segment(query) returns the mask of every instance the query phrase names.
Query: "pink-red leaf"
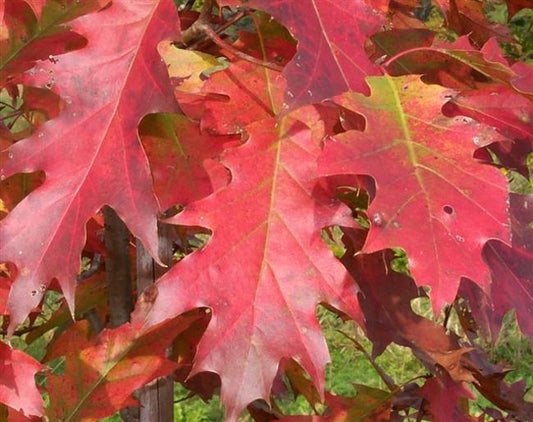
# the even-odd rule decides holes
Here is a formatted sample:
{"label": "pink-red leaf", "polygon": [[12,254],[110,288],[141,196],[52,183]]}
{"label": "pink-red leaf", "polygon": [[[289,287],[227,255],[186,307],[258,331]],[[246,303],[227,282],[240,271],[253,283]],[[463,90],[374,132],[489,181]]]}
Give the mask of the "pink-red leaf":
{"label": "pink-red leaf", "polygon": [[173,205],[180,204],[184,205],[207,196],[228,182],[228,173],[221,164],[213,160],[222,153],[224,144],[235,141],[234,137],[224,136],[216,137],[201,133],[198,124],[191,121],[182,115],[160,114],[154,114],[144,119],[139,128],[142,142],[150,163],[154,184],[154,189],[162,210],[166,210]]}
{"label": "pink-red leaf", "polygon": [[89,340],[90,330],[87,322],[78,322],[58,339],[49,358],[65,355],[66,359],[65,375],[53,375],[49,377],[47,387],[50,397],[50,406],[47,410],[52,420],[71,421],[96,421],[115,412],[124,406],[136,403],[131,396],[136,389],[156,378],[167,375],[176,369],[178,365],[165,357],[166,349],[178,333],[186,329],[195,320],[180,317],[168,320],[158,326],[146,327],[145,322],[146,315],[150,310],[157,295],[157,289],[151,286],[143,297],[132,317],[133,321],[113,330],[105,330],[94,339]]}
{"label": "pink-red leaf", "polygon": [[365,76],[382,74],[380,68],[369,60],[364,48],[366,39],[380,29],[385,20],[384,13],[389,0],[305,0],[253,0],[245,5],[266,11],[287,27],[292,34],[298,41],[297,53],[293,60],[288,64],[283,73],[287,80],[288,86],[285,97],[286,109],[292,109],[307,104],[316,103],[351,89],[368,94],[369,90],[364,80]]}
{"label": "pink-red leaf", "polygon": [[85,14],[99,10],[107,4],[110,0],[87,0],[82,2],[78,1],[51,0],[47,2],[42,18],[38,21],[27,2],[20,0],[11,0],[5,3],[4,22],[0,21],[0,25],[3,25],[9,36],[4,39],[0,36],[0,48],[3,54],[0,60],[0,85],[19,82],[22,78],[20,73],[33,67],[37,60],[45,60],[57,55],[81,48],[86,45],[87,40],[82,36],[63,24]]}
{"label": "pink-red leaf", "polygon": [[42,10],[43,7],[46,1],[47,0],[25,0],[30,6],[34,12],[38,19],[39,18],[40,18]]}
{"label": "pink-red leaf", "polygon": [[418,47],[402,51],[384,64],[388,67],[398,60],[407,61],[410,65],[403,69],[399,67],[396,75],[416,72],[429,74],[433,79],[440,80],[445,86],[448,78],[457,79],[454,83],[458,84],[462,83],[472,87],[480,86],[479,77],[471,71],[478,72],[493,81],[530,98],[533,94],[533,66],[519,62],[511,66],[504,57],[496,39],[492,38],[487,41],[480,51],[471,45],[467,36],[463,36],[453,43],[436,42],[432,47]]}
{"label": "pink-red leaf", "polygon": [[35,415],[39,416],[43,414],[43,402],[35,383],[35,374],[45,368],[38,362],[28,355],[19,350],[13,349],[4,343],[0,341],[0,403],[3,403],[16,410],[20,410],[27,416]]}
{"label": "pink-red leaf", "polygon": [[461,277],[469,277],[484,287],[488,287],[488,269],[482,259],[481,250],[486,241],[493,238],[509,241],[508,219],[506,209],[507,192],[505,179],[496,169],[479,164],[473,157],[475,138],[485,136],[484,127],[468,118],[447,118],[441,114],[441,107],[451,92],[441,87],[425,85],[415,76],[397,78],[385,77],[368,79],[373,89],[370,97],[349,93],[334,99],[344,107],[365,116],[367,126],[363,132],[351,131],[335,136],[334,140],[327,143],[321,162],[322,174],[327,175],[348,173],[371,175],[376,181],[377,195],[368,210],[371,226],[363,251],[371,252],[392,247],[400,247],[406,250],[411,271],[417,284],[431,286],[431,296],[435,311],[439,313],[443,305],[454,300]]}
{"label": "pink-red leaf", "polygon": [[2,157],[1,177],[7,177],[15,173],[42,170],[47,174],[45,182],[14,209],[0,224],[0,260],[14,262],[19,271],[10,295],[11,330],[25,318],[31,308],[38,303],[52,278],[57,278],[72,311],[74,299],[74,280],[79,268],[79,256],[85,240],[85,222],[106,203],[114,208],[137,237],[141,239],[153,255],[157,257],[157,240],[156,217],[159,210],[152,189],[147,161],[137,135],[137,126],[142,116],[158,110],[171,111],[174,105],[166,71],[156,49],[158,42],[174,33],[175,6],[171,0],[153,0],[146,2],[116,1],[108,8],[97,14],[83,16],[72,23],[73,30],[89,39],[89,45],[83,49],[40,64],[35,76],[48,75],[44,83],[53,84],[67,105],[62,115],[40,127],[35,135],[14,145]]}
{"label": "pink-red leaf", "polygon": [[[213,231],[212,238],[205,247],[180,261],[157,283],[160,292],[149,320],[156,322],[196,307],[211,307],[214,315],[199,345],[192,374],[202,371],[216,372],[222,379],[221,398],[227,409],[227,420],[234,420],[249,403],[257,399],[269,400],[269,392],[281,359],[292,357],[308,372],[321,391],[323,387],[324,368],[330,357],[315,314],[316,305],[323,301],[357,318],[358,310],[355,299],[356,285],[320,238],[320,228],[334,224],[353,225],[347,209],[316,182],[316,159],[320,151],[318,141],[308,127],[299,121],[287,118],[278,123],[272,118],[247,126],[249,138],[246,143],[225,155],[223,162],[232,172],[231,184],[205,199],[191,204],[172,221],[180,224],[205,226]],[[305,116],[311,120],[318,118],[310,107]]]}

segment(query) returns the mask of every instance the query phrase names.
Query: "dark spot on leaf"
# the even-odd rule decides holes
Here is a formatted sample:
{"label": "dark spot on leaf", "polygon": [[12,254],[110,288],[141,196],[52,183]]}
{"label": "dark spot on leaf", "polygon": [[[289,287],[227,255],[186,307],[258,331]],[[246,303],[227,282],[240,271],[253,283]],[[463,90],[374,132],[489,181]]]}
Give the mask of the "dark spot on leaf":
{"label": "dark spot on leaf", "polygon": [[454,209],[453,207],[449,205],[445,205],[443,208],[443,210],[445,213],[450,215],[454,213]]}
{"label": "dark spot on leaf", "polygon": [[152,284],[145,289],[143,293],[143,297],[145,302],[148,303],[153,303],[157,297],[158,295],[158,290],[156,285]]}

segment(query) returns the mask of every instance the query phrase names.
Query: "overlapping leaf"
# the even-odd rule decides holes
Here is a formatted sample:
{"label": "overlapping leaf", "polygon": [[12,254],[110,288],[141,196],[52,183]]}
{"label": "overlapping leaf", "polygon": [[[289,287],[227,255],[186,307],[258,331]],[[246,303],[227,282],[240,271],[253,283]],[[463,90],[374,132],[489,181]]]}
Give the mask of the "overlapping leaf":
{"label": "overlapping leaf", "polygon": [[136,389],[156,378],[167,375],[177,368],[177,364],[165,358],[166,349],[178,333],[186,329],[196,319],[192,318],[179,318],[169,319],[159,326],[149,328],[145,326],[145,317],[158,293],[156,288],[150,288],[143,297],[143,301],[132,316],[133,321],[113,330],[105,330],[94,339],[89,340],[90,330],[87,322],[80,322],[73,326],[55,343],[50,358],[66,355],[65,375],[51,375],[48,380],[47,389],[50,395],[51,404],[47,411],[51,420],[72,421],[96,421],[111,415],[124,406],[136,404],[131,395]]}
{"label": "overlapping leaf", "polygon": [[489,39],[480,51],[472,46],[467,36],[463,36],[453,43],[435,42],[433,46],[427,47],[418,47],[404,50],[389,60],[387,66],[398,60],[402,60],[403,64],[394,74],[419,73],[425,73],[445,86],[449,86],[451,81],[455,84],[464,84],[464,88],[484,86],[476,72],[488,78],[521,94],[531,97],[533,93],[533,66],[518,62],[511,66],[505,58],[495,38]]}
{"label": "overlapping leaf", "polygon": [[216,137],[200,133],[200,126],[181,115],[163,114],[155,114],[144,119],[140,127],[141,139],[151,165],[154,182],[154,190],[163,211],[176,204],[185,204],[202,198],[228,183],[228,175],[225,169],[213,159],[221,154],[225,143],[235,141],[234,137],[224,136]]}
{"label": "overlapping leaf", "polygon": [[356,397],[346,397],[327,393],[326,398],[327,409],[324,413],[324,416],[287,416],[280,419],[280,422],[336,422],[369,421],[383,422],[393,420],[394,417],[392,408],[393,404],[393,394],[376,388],[373,388],[360,384],[353,385],[357,391]]}
{"label": "overlapping leaf", "polygon": [[429,412],[433,418],[432,420],[436,422],[446,422],[450,420],[461,422],[474,422],[473,418],[469,417],[465,410],[468,405],[466,399],[475,399],[475,397],[464,385],[455,383],[447,374],[444,373],[439,376],[428,379],[421,389],[420,394],[427,402]]}
{"label": "overlapping leaf", "polygon": [[54,87],[64,100],[66,107],[62,115],[42,126],[35,135],[14,145],[2,157],[1,177],[6,178],[16,173],[43,170],[47,173],[45,182],[14,209],[0,224],[0,260],[14,262],[19,270],[10,295],[11,329],[23,320],[31,308],[37,304],[51,279],[57,279],[72,310],[74,297],[74,280],[78,270],[80,253],[85,240],[85,223],[104,204],[110,204],[153,254],[157,256],[156,218],[158,205],[153,195],[147,162],[137,136],[137,125],[144,114],[158,110],[172,111],[174,105],[166,71],[156,51],[157,43],[174,32],[175,7],[171,0],[154,0],[147,2],[114,1],[112,6],[97,14],[87,15],[73,22],[73,30],[89,39],[89,46],[79,51],[64,55],[47,63],[41,63],[34,73],[37,81],[42,74],[48,77],[41,82]]}
{"label": "overlapping leaf", "polygon": [[[108,4],[110,0],[88,0],[83,2],[71,0],[51,0],[47,2],[42,17],[40,13],[44,3],[39,0],[26,1],[22,0],[11,0],[5,2],[4,19],[0,20],[0,29],[5,29],[9,35],[5,38],[0,38],[0,47],[2,54],[0,61],[0,86],[8,83],[18,83],[22,78],[20,73],[33,67],[37,60],[44,60],[50,57],[80,48],[86,45],[86,40],[83,35],[77,33],[68,28],[65,23],[85,14],[96,11]],[[34,11],[39,18],[34,15]]]}
{"label": "overlapping leaf", "polygon": [[[445,328],[417,314],[411,308],[411,300],[421,296],[413,281],[407,276],[389,270],[392,252],[384,254],[380,252],[370,255],[346,256],[343,260],[361,288],[360,302],[365,318],[367,336],[373,342],[373,355],[376,356],[382,353],[391,342],[411,348],[415,354],[432,369],[437,364],[448,372],[454,381],[473,381],[472,373],[467,369],[468,363],[464,360],[465,355],[471,349],[461,347],[456,336],[452,334],[447,334]],[[382,292],[389,292],[386,296]]]}
{"label": "overlapping leaf", "polygon": [[185,211],[174,219],[175,223],[207,227],[213,231],[213,237],[206,247],[185,258],[158,282],[160,293],[150,319],[156,321],[198,307],[212,307],[213,316],[209,326],[199,345],[193,373],[208,371],[217,372],[222,380],[222,400],[227,407],[228,420],[234,420],[248,403],[259,398],[268,400],[270,388],[281,358],[294,357],[303,366],[321,389],[328,352],[315,315],[316,304],[325,301],[357,318],[355,284],[319,237],[320,228],[333,224],[350,224],[350,220],[338,203],[324,193],[316,199],[321,190],[314,177],[315,161],[319,151],[308,128],[299,122],[282,121],[276,129],[274,119],[260,121],[248,127],[249,140],[245,144],[224,157],[224,162],[232,172],[232,183],[212,196],[188,206]]}
{"label": "overlapping leaf", "polygon": [[410,269],[418,285],[431,285],[431,297],[436,313],[440,312],[443,305],[454,300],[461,277],[468,277],[484,287],[488,287],[489,273],[481,255],[482,246],[491,238],[509,240],[508,218],[506,211],[506,181],[495,169],[481,165],[473,159],[475,138],[483,132],[483,126],[467,118],[447,118],[441,114],[441,107],[451,92],[441,87],[425,85],[415,76],[395,78],[387,77],[369,79],[373,93],[369,98],[358,94],[346,94],[335,99],[343,107],[364,115],[367,125],[363,132],[351,131],[338,135],[326,145],[321,164],[322,173],[326,175],[349,173],[371,175],[376,181],[377,194],[368,211],[372,227],[362,251],[369,252],[399,246],[407,251]]}
{"label": "overlapping leaf", "polygon": [[[342,0],[338,1],[326,0],[253,0],[245,5],[266,11],[286,26],[298,41],[298,48],[296,56],[284,70],[288,85],[285,97],[286,107],[292,109],[302,105],[316,103],[351,89],[358,92],[369,93],[364,78],[369,75],[378,75],[382,73],[378,66],[369,60],[364,48],[366,38],[380,30],[385,21],[384,13],[389,0]],[[241,2],[233,1],[222,1],[222,4],[237,4]]]}
{"label": "overlapping leaf", "polygon": [[0,403],[4,403],[16,410],[21,410],[27,416],[35,415],[40,417],[43,413],[43,402],[39,392],[35,384],[35,374],[45,368],[34,359],[21,351],[12,348],[0,341]]}
{"label": "overlapping leaf", "polygon": [[500,323],[505,313],[511,309],[515,309],[519,325],[524,334],[529,338],[533,345],[533,322],[530,317],[533,310],[533,253],[519,248],[512,248],[497,242],[492,242],[487,246],[486,253],[486,257],[488,264],[491,268],[493,281],[492,285],[493,295],[494,311]]}

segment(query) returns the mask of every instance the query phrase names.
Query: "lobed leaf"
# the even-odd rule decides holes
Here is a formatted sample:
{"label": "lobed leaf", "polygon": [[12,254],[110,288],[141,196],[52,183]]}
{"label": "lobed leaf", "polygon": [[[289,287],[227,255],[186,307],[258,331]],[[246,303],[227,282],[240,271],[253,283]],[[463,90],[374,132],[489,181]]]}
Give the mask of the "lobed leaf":
{"label": "lobed leaf", "polygon": [[480,253],[486,241],[493,238],[509,241],[509,232],[506,208],[507,192],[505,179],[495,169],[481,165],[474,159],[475,141],[484,127],[468,118],[447,118],[441,114],[441,108],[451,92],[435,85],[424,85],[417,76],[369,78],[373,94],[367,98],[360,94],[348,93],[334,99],[339,104],[366,117],[366,129],[362,132],[353,130],[336,136],[326,144],[320,164],[322,174],[366,174],[375,178],[377,194],[367,211],[372,225],[362,252],[368,253],[392,247],[401,247],[407,252],[410,269],[418,285],[429,285],[435,313],[439,313],[445,303],[454,301],[461,277],[471,278],[484,288],[489,288],[489,273]]}
{"label": "lobed leaf", "polygon": [[45,84],[52,84],[64,100],[66,108],[60,117],[44,124],[33,136],[17,143],[3,153],[0,177],[4,179],[16,173],[43,170],[47,176],[45,182],[21,202],[0,224],[0,260],[16,263],[18,271],[8,303],[11,316],[10,333],[40,301],[52,278],[57,278],[72,313],[74,309],[74,281],[78,271],[80,255],[85,239],[85,223],[105,204],[112,206],[123,219],[135,235],[142,240],[153,256],[157,256],[157,237],[156,218],[159,208],[153,193],[148,165],[137,134],[137,126],[142,116],[155,111],[172,111],[175,107],[166,72],[155,47],[164,38],[174,34],[173,18],[176,8],[171,0],[144,1],[116,1],[108,8],[99,13],[84,16],[72,23],[73,30],[90,40],[87,47],[47,63],[41,62],[35,71],[34,80],[39,83],[41,75],[48,75]]}

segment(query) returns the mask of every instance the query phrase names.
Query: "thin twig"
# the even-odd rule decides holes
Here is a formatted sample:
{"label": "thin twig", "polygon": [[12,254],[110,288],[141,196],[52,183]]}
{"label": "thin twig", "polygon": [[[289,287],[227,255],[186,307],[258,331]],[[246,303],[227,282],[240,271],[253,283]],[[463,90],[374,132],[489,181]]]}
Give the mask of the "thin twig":
{"label": "thin twig", "polygon": [[214,0],[206,0],[198,18],[192,25],[181,33],[181,40],[179,44],[182,44],[186,46],[192,43],[197,41],[203,34],[202,28],[209,23],[209,17],[214,4]]}
{"label": "thin twig", "polygon": [[23,112],[19,110],[15,110],[15,111],[8,113],[0,117],[1,120],[5,120],[10,118],[12,117],[19,116],[24,113]]}
{"label": "thin twig", "polygon": [[209,38],[217,45],[221,48],[226,50],[238,57],[244,60],[257,65],[281,72],[284,68],[271,62],[258,59],[243,52],[230,45],[223,40],[216,34],[214,30],[207,25],[204,25],[202,29]]}
{"label": "thin twig", "polygon": [[95,254],[88,269],[82,272],[77,276],[76,281],[78,283],[90,277],[96,273],[99,269],[101,265],[102,261],[102,257],[101,254],[95,253]]}
{"label": "thin twig", "polygon": [[4,101],[0,101],[0,105],[2,105],[9,108],[13,110],[16,110],[17,108],[11,104],[8,103]]}
{"label": "thin twig", "polygon": [[[233,25],[241,19],[246,16],[248,16],[248,12],[241,11],[233,16],[233,17],[222,25],[218,27],[215,31],[217,34],[221,34],[223,32],[229,27]],[[205,48],[209,44],[213,42],[210,38],[202,38],[197,40],[193,43],[187,46],[187,50],[199,50]]]}
{"label": "thin twig", "polygon": [[445,311],[445,315],[443,323],[443,327],[446,329],[449,327],[447,327],[449,320],[452,308],[451,306],[447,305],[446,304]]}
{"label": "thin twig", "polygon": [[194,392],[190,392],[189,394],[184,397],[183,397],[179,399],[173,401],[175,402],[172,403],[176,404],[187,400],[196,396],[196,393]]}
{"label": "thin twig", "polygon": [[384,371],[366,351],[362,345],[358,341],[351,337],[347,334],[340,330],[336,330],[348,339],[355,345],[358,350],[362,352],[365,357],[371,364],[391,392],[397,391],[398,389],[391,377]]}
{"label": "thin twig", "polygon": [[[13,336],[20,336],[24,334],[26,334],[41,326],[41,324],[39,325],[25,327],[15,331],[12,335]],[[3,330],[0,331],[0,336],[7,336],[7,331]]]}

